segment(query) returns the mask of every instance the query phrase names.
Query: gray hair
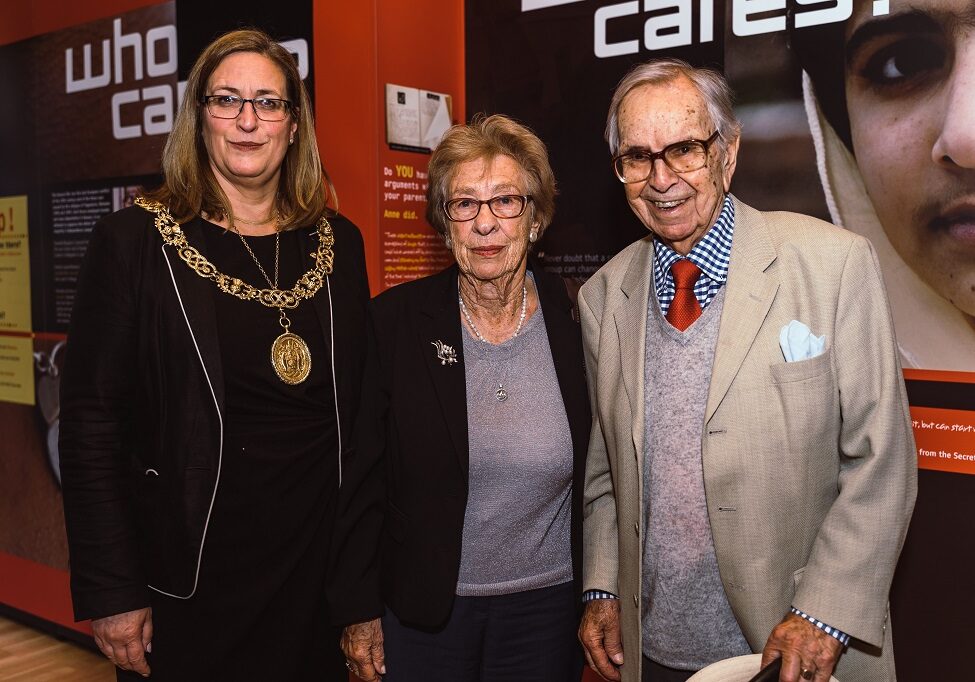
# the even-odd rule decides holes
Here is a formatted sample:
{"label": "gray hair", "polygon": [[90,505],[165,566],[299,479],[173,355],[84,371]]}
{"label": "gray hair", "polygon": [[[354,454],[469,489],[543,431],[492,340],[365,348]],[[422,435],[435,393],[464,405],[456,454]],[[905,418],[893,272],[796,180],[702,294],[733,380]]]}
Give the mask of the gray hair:
{"label": "gray hair", "polygon": [[431,226],[442,235],[449,235],[449,224],[443,206],[449,195],[449,187],[459,164],[479,159],[491,160],[499,156],[509,156],[519,165],[524,175],[527,193],[532,196],[531,210],[533,218],[538,223],[537,234],[540,238],[553,219],[555,210],[556,183],[545,145],[529,128],[502,114],[487,116],[477,113],[469,124],[456,124],[448,130],[434,151],[428,164],[427,219]]}
{"label": "gray hair", "polygon": [[740,133],[741,125],[733,111],[733,92],[722,74],[710,69],[693,67],[686,61],[674,58],[659,58],[635,65],[620,81],[611,100],[605,132],[605,138],[614,157],[619,153],[619,109],[624,98],[632,90],[643,85],[669,83],[683,76],[692,82],[705,102],[709,117],[719,133],[719,146],[724,153]]}

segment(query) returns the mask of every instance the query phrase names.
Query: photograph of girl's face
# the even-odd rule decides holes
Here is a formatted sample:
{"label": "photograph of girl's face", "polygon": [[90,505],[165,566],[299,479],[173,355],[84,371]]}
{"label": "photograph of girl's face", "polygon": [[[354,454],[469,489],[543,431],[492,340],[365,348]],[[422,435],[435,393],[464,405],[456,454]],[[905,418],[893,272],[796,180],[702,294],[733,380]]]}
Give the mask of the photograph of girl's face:
{"label": "photograph of girl's face", "polygon": [[975,317],[975,0],[894,0],[887,15],[873,16],[872,1],[857,1],[846,31],[846,92],[854,153],[870,198],[889,239],[902,258],[927,283],[960,310]]}

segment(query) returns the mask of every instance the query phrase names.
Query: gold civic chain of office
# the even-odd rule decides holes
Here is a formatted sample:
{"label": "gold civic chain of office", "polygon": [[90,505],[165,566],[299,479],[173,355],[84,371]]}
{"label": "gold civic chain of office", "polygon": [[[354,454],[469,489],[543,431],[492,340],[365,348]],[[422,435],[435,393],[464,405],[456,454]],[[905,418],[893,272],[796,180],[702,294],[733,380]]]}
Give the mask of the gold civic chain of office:
{"label": "gold civic chain of office", "polygon": [[324,215],[317,225],[318,245],[315,255],[315,266],[299,277],[292,289],[264,288],[255,287],[238,278],[221,273],[207,258],[188,242],[180,226],[162,204],[139,196],[134,203],[155,214],[154,223],[165,243],[176,248],[179,255],[189,267],[201,277],[214,281],[220,290],[243,300],[254,300],[268,307],[278,309],[284,308],[293,309],[303,300],[312,298],[324,284],[325,278],[333,272],[334,254],[332,250],[334,239],[332,227]]}

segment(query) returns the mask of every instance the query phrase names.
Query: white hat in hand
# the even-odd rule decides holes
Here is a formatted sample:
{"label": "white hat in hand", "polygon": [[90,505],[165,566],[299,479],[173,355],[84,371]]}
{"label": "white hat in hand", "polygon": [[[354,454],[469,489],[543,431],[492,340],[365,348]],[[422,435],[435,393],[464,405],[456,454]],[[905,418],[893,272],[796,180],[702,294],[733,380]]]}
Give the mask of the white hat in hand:
{"label": "white hat in hand", "polygon": [[[714,663],[701,670],[688,679],[688,682],[748,682],[760,671],[761,654],[751,654],[722,660]],[[830,682],[838,682],[835,677],[830,677]]]}

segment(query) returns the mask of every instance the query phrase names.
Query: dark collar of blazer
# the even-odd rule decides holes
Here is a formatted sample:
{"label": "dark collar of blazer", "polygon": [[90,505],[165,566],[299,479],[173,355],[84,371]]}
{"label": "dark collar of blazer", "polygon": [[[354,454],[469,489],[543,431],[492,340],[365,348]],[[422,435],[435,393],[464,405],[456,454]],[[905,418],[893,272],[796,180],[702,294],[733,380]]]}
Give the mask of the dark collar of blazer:
{"label": "dark collar of blazer", "polygon": [[[329,219],[335,233],[335,256],[333,272],[310,302],[315,308],[325,341],[329,348],[334,344],[336,387],[343,429],[348,432],[347,415],[340,408],[357,404],[359,384],[358,372],[362,362],[349,362],[349,358],[360,356],[367,292],[360,290],[360,281],[365,283],[365,274],[357,256],[354,230],[341,215]],[[174,248],[164,245],[164,252],[178,295],[221,412],[225,409],[223,372],[213,297],[225,295],[217,290],[213,282],[203,279],[184,263]],[[310,269],[314,264],[314,257],[318,244],[315,228],[300,228],[300,245],[305,266]],[[206,247],[201,220],[195,220],[182,227],[189,243],[206,256]],[[336,325],[332,326],[333,312]]]}
{"label": "dark collar of blazer", "polygon": [[[572,317],[572,305],[560,276],[544,272],[535,259],[529,258],[528,268],[533,274],[543,314],[549,343],[564,405],[567,415],[577,462],[583,458],[577,455],[587,449],[590,423],[589,403],[585,381],[579,324]],[[456,264],[430,278],[429,294],[418,309],[423,319],[417,321],[416,342],[431,345],[436,339],[455,349],[462,365],[463,361],[462,329],[458,307],[458,268]],[[445,372],[432,345],[421,353],[424,358],[447,425],[464,480],[469,475],[469,459],[466,381],[464,372]]]}

